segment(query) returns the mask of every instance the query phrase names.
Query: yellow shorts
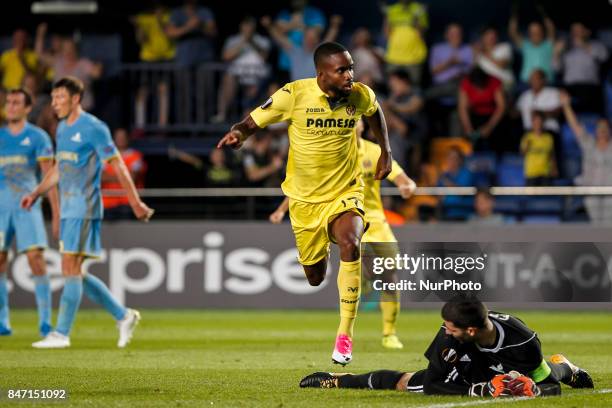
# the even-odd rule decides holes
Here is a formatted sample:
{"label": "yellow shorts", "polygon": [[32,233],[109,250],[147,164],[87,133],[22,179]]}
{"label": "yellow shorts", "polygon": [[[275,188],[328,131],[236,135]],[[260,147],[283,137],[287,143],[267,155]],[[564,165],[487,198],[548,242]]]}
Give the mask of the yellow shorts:
{"label": "yellow shorts", "polygon": [[389,224],[383,220],[378,219],[374,220],[368,220],[369,224],[369,228],[364,234],[362,238],[362,242],[397,242],[396,237],[395,237]]}
{"label": "yellow shorts", "polygon": [[342,213],[350,211],[358,214],[363,218],[364,214],[363,205],[363,192],[361,188],[348,190],[332,201],[319,203],[310,203],[289,199],[289,209],[290,219],[295,238],[299,256],[298,261],[303,265],[313,265],[328,256],[331,237],[328,228],[329,224]]}

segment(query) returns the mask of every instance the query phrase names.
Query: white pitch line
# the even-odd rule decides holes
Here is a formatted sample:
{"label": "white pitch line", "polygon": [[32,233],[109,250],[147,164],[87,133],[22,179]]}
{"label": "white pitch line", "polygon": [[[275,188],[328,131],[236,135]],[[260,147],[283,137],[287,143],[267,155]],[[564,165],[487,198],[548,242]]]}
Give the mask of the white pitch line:
{"label": "white pitch line", "polygon": [[[439,404],[418,406],[417,408],[448,408],[467,407],[481,405],[485,405],[495,403],[512,403],[532,398],[526,397],[520,397],[518,398],[505,398],[489,399],[461,402],[455,403],[455,402]],[[603,389],[599,390],[595,390],[586,394],[603,394],[612,393],[612,389]]]}

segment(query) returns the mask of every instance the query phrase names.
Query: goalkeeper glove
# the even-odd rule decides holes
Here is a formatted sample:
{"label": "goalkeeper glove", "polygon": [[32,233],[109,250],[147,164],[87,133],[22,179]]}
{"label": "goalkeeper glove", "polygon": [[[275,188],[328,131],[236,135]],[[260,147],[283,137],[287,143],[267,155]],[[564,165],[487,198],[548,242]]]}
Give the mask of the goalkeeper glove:
{"label": "goalkeeper glove", "polygon": [[473,384],[470,388],[469,395],[473,397],[491,397],[495,398],[500,397],[508,397],[513,395],[507,387],[508,383],[514,379],[510,374],[499,374],[492,378],[490,381]]}
{"label": "goalkeeper glove", "polygon": [[521,374],[515,371],[509,373],[513,378],[507,385],[507,389],[509,389],[512,395],[518,397],[535,397],[540,395],[541,391],[535,382],[531,378]]}

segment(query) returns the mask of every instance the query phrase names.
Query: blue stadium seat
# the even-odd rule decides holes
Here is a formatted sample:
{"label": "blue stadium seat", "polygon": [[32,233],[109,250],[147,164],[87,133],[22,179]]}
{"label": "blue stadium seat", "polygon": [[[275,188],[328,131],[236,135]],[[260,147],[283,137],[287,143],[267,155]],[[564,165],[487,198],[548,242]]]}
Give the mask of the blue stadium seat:
{"label": "blue stadium seat", "polygon": [[580,147],[578,143],[572,130],[568,124],[564,124],[561,128],[560,138],[561,140],[561,147],[563,154],[564,158],[581,158],[582,154]]}
{"label": "blue stadium seat", "polygon": [[[577,176],[581,174],[582,168],[582,151],[570,126],[566,123],[561,128],[560,138],[561,140],[561,149],[563,153],[564,160],[561,164],[564,176],[572,181]],[[593,114],[582,114],[577,117],[589,134],[594,135],[597,121],[599,115]]]}
{"label": "blue stadium seat", "polygon": [[557,224],[561,223],[561,219],[559,216],[549,215],[527,215],[522,218],[522,224]]}
{"label": "blue stadium seat", "polygon": [[563,159],[564,160],[562,164],[563,168],[563,173],[568,179],[573,180],[582,173],[582,161],[581,157],[573,157],[569,155]]}
{"label": "blue stadium seat", "polygon": [[510,216],[520,214],[522,209],[522,198],[518,196],[496,196],[495,199],[495,212],[501,213]]}
{"label": "blue stadium seat", "polygon": [[590,134],[594,134],[596,128],[597,122],[601,116],[596,113],[578,113],[577,117],[579,121],[586,129]]}
{"label": "blue stadium seat", "polygon": [[475,152],[466,159],[466,164],[469,169],[474,173],[479,172],[494,173],[497,165],[495,153],[491,152]]}
{"label": "blue stadium seat", "polygon": [[508,154],[503,156],[501,162],[497,168],[497,184],[500,186],[525,186],[525,181],[523,165],[523,159],[520,155]]}
{"label": "blue stadium seat", "polygon": [[466,159],[466,164],[469,170],[473,173],[474,179],[474,185],[478,187],[482,187],[491,185],[497,166],[495,153],[490,152],[475,152]]}
{"label": "blue stadium seat", "polygon": [[560,216],[563,210],[563,199],[560,197],[550,197],[534,196],[530,196],[525,199],[523,207],[523,213],[531,215],[544,214],[550,214]]}

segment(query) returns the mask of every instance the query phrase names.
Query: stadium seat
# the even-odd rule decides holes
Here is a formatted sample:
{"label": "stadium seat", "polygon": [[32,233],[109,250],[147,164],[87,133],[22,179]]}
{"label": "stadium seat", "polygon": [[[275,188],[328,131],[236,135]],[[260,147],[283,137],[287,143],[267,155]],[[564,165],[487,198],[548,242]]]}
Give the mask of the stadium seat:
{"label": "stadium seat", "polygon": [[582,162],[581,158],[577,158],[567,157],[563,163],[563,168],[564,174],[568,179],[573,180],[582,173]]}
{"label": "stadium seat", "polygon": [[525,181],[523,165],[523,159],[521,156],[512,154],[507,154],[502,157],[501,163],[497,166],[497,184],[500,186],[525,186]]}
{"label": "stadium seat", "polygon": [[505,215],[517,215],[521,213],[522,205],[522,198],[518,196],[499,196],[495,198],[495,212],[501,213]]}
{"label": "stadium seat", "polygon": [[523,205],[523,213],[530,215],[545,214],[550,214],[560,216],[563,210],[563,199],[560,197],[550,197],[532,196],[526,198]]}
{"label": "stadium seat", "polygon": [[466,164],[469,170],[473,173],[475,186],[480,187],[489,186],[493,180],[493,177],[495,173],[497,164],[495,152],[476,152],[466,159]]}
{"label": "stadium seat", "polygon": [[568,124],[564,124],[561,128],[561,132],[560,136],[561,142],[561,148],[563,153],[564,159],[569,157],[574,158],[581,158],[582,153],[574,134],[572,130]]}
{"label": "stadium seat", "polygon": [[590,134],[594,134],[596,128],[597,122],[601,116],[596,113],[578,113],[577,117],[579,121],[586,129]]}
{"label": "stadium seat", "polygon": [[549,215],[527,215],[522,218],[522,224],[557,224],[561,223],[561,219],[559,216]]}

